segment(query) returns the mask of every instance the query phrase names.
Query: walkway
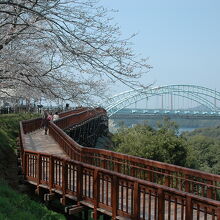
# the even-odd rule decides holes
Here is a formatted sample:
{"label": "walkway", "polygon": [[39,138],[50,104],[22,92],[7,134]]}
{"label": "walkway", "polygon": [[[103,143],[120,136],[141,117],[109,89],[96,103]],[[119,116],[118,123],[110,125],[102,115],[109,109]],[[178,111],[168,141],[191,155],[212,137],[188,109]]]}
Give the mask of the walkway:
{"label": "walkway", "polygon": [[63,150],[55,140],[49,135],[45,135],[43,129],[39,129],[30,133],[25,134],[25,142],[24,149],[43,153],[47,153],[49,154],[67,158],[69,158],[69,157]]}
{"label": "walkway", "polygon": [[[35,131],[25,135],[25,149],[28,150],[55,155],[60,157],[69,158],[69,156],[62,150],[57,142],[49,135],[45,135],[43,129],[39,129]],[[155,209],[157,209],[155,202],[157,198],[152,194],[151,196],[146,192],[140,194],[140,198],[144,199],[144,204],[142,203],[140,209],[140,216],[144,219],[155,219]],[[133,193],[131,188],[126,188],[127,185],[125,183],[121,182],[118,193],[120,196],[120,202],[121,206],[120,209],[125,210],[129,213],[133,212],[132,211],[132,197]],[[165,219],[169,219],[169,216],[176,216],[176,220],[180,220],[184,218],[185,207],[180,204],[175,203],[166,201],[165,204]],[[107,201],[106,203],[110,205],[111,201],[112,188],[110,179],[100,178],[100,183],[99,187],[100,195],[100,201]],[[94,181],[93,176],[88,173],[83,174],[83,191],[85,195],[89,195],[89,198],[94,193],[93,189]],[[71,175],[71,189],[72,187],[74,192],[75,190],[76,192],[77,180],[76,172],[72,171],[74,172],[68,173],[68,178],[69,180]],[[89,201],[85,202],[82,201],[81,204],[95,208]],[[97,209],[100,211],[110,215],[112,214],[104,209]],[[204,219],[204,213],[200,213],[200,218]],[[42,170],[44,176],[46,176],[47,172],[46,170]],[[213,216],[207,216],[207,220],[211,220]],[[195,211],[194,218],[196,218],[197,214]],[[117,215],[117,219],[124,219],[119,217]],[[148,204],[145,209],[144,205],[145,204]],[[62,182],[62,177],[59,181]],[[28,175],[33,175],[32,173]],[[57,181],[54,182],[57,183]]]}
{"label": "walkway", "polygon": [[[220,202],[216,200],[216,195],[220,187],[220,176],[162,163],[99,149],[86,148],[79,145],[65,133],[62,129],[74,125],[83,126],[83,128],[90,129],[90,125],[92,119],[105,114],[104,110],[98,109],[93,110],[87,109],[84,111],[66,116],[54,123],[49,124],[49,135],[45,135],[43,129],[40,129],[41,125],[41,119],[25,121],[21,123],[21,151],[23,172],[26,180],[37,186],[39,192],[41,187],[46,188],[51,196],[55,192],[61,194],[63,205],[68,197],[75,200],[85,206],[93,208],[94,212],[94,219],[98,219],[98,212],[110,215],[115,220],[125,217],[128,219],[139,220],[191,220],[195,219],[214,220],[220,220]],[[85,138],[87,133],[84,130]]]}

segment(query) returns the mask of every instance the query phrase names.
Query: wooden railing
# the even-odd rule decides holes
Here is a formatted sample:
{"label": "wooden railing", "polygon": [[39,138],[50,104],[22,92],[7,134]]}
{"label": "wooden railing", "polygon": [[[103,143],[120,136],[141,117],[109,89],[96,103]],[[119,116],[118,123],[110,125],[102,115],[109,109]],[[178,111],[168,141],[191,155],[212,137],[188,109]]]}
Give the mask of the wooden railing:
{"label": "wooden railing", "polygon": [[[218,197],[220,193],[220,176],[186,168],[169,164],[159,162],[145,159],[105,150],[90,148],[86,148],[78,144],[61,129],[80,123],[98,115],[106,114],[104,110],[99,108],[97,109],[80,109],[80,113],[66,116],[54,123],[50,123],[49,128],[49,132],[60,145],[67,154],[73,159],[88,163],[95,166],[114,171],[127,175],[146,180],[177,189],[182,191],[189,192],[206,197],[214,199],[219,199]],[[29,133],[40,126],[40,118],[23,122],[25,134],[27,129]]]}
{"label": "wooden railing", "polygon": [[27,180],[34,182],[38,187],[41,186],[47,187],[51,192],[56,191],[65,197],[69,197],[81,202],[83,204],[94,208],[95,216],[97,216],[97,212],[103,209],[112,214],[112,219],[116,219],[117,216],[125,216],[135,220],[140,219],[152,219],[164,220],[165,219],[183,219],[187,220],[196,219],[220,219],[220,202],[206,198],[201,197],[147,181],[121,174],[117,172],[111,171],[74,160],[70,160],[48,154],[44,154],[30,151],[24,151],[24,166]]}
{"label": "wooden railing", "polygon": [[[79,145],[54,124],[51,124],[50,129],[50,133],[57,141],[67,154],[73,159],[88,163],[95,166],[114,171],[127,175],[157,183],[158,184],[163,185],[183,191],[192,193],[214,199],[220,199],[220,176],[200,171],[155,161],[105,150],[84,147]],[[97,110],[88,112],[87,111],[74,115],[70,115],[63,120],[60,120],[58,126],[64,128],[81,122],[84,120],[88,120],[89,117],[95,117],[96,114],[105,114],[101,108]]]}
{"label": "wooden railing", "polygon": [[22,129],[24,133],[24,134],[32,132],[42,127],[42,118],[36,118],[38,119],[33,119],[24,121],[23,120],[21,124],[20,122],[20,130],[22,126]]}
{"label": "wooden railing", "polygon": [[84,108],[86,109],[81,109],[81,111],[73,114],[68,115],[56,121],[55,122],[56,126],[57,126],[62,129],[65,129],[74,125],[76,125],[86,121],[95,117],[101,116],[102,115],[106,115],[106,111],[102,108],[94,108],[96,109],[90,108]]}
{"label": "wooden railing", "polygon": [[92,165],[97,166],[141,179],[147,180],[158,184],[163,185],[183,191],[193,193],[204,197],[211,198],[216,200],[220,200],[220,176],[196,170],[186,168],[169,164],[159,162],[133,156],[126,155],[110,151],[97,149],[83,148],[82,153],[83,151],[82,161],[89,163]]}
{"label": "wooden railing", "polygon": [[[34,131],[42,127],[43,125],[42,120],[43,119],[39,117],[39,118],[28,120],[22,121],[22,124],[20,124],[20,128],[23,127],[22,129],[24,132],[24,134]],[[86,112],[91,108],[76,108],[78,109],[74,109],[60,113],[59,114],[60,119],[57,121],[61,121],[61,124],[63,119],[65,120],[67,119],[68,121],[68,116],[72,115],[76,115],[81,112]]]}
{"label": "wooden railing", "polygon": [[[94,209],[103,208],[111,212],[113,216],[119,215],[128,216],[134,219],[145,219],[145,216],[154,213],[154,219],[170,219],[171,214],[177,220],[177,215],[181,215],[179,219],[193,219],[192,216],[196,214],[198,216],[202,215],[206,220],[208,215],[215,219],[220,220],[220,206],[217,200],[220,188],[220,176],[199,171],[136,157],[105,150],[86,148],[78,144],[61,129],[81,123],[99,115],[104,115],[105,111],[101,109],[81,109],[81,111],[64,117],[56,122],[49,125],[49,133],[59,144],[72,160],[65,160],[54,156],[23,150],[23,169],[27,179],[37,182],[37,184],[45,184],[51,189],[56,189],[61,190],[63,194],[68,194],[76,196],[78,200],[90,202],[94,205]],[[25,133],[31,132],[40,127],[40,119],[25,121],[20,124],[21,128],[21,146],[25,145],[22,140]],[[78,175],[79,180],[75,182],[70,182],[73,175]],[[58,166],[61,173],[59,177],[54,176],[59,171],[53,172]],[[83,187],[89,187],[86,190],[82,188],[86,178],[89,183]],[[159,209],[163,211],[159,215]],[[121,196],[125,195],[125,199]],[[112,196],[107,197],[108,194]]]}

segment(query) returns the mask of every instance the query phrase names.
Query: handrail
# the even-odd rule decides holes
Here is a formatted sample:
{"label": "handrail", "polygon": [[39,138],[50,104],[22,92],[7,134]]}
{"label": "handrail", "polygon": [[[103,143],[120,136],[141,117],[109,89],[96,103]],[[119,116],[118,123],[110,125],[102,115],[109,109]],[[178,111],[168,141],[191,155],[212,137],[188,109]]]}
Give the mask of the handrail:
{"label": "handrail", "polygon": [[58,142],[60,146],[70,157],[70,158],[75,159],[81,161],[82,147],[77,142],[73,141],[71,137],[70,137],[60,128],[53,123],[50,123],[49,128],[49,134]]}
{"label": "handrail", "polygon": [[[60,193],[64,199],[69,195],[74,196],[78,201],[85,205],[89,204],[93,207],[95,219],[97,219],[97,212],[100,208],[108,211],[112,213],[112,219],[116,219],[117,216],[125,216],[135,220],[138,219],[144,219],[150,215],[159,220],[170,219],[179,219],[192,220],[193,216],[199,218],[203,216],[207,219],[220,219],[220,201],[216,201],[211,199],[200,197],[189,193],[163,186],[150,182],[91,165],[74,160],[64,158],[48,154],[25,150],[24,155],[24,166],[27,167],[31,163],[32,169],[27,170],[26,176],[29,181],[35,182],[38,188],[42,184],[51,191],[55,191]],[[54,169],[56,169],[56,173],[54,177]]]}
{"label": "handrail", "polygon": [[62,129],[65,129],[72,126],[76,124],[78,124],[91,118],[95,117],[99,115],[106,115],[106,111],[102,108],[95,108],[97,109],[89,108],[84,108],[86,109],[81,109],[81,111],[73,114],[68,115],[62,118],[55,121],[54,123],[59,127]]}
{"label": "handrail", "polygon": [[[29,132],[31,132],[40,128],[43,126],[42,119],[43,121],[42,117],[38,117],[40,118],[26,120],[22,121],[23,129],[25,134]],[[68,116],[75,114],[80,114],[82,112],[89,111],[87,110],[91,108],[76,108],[78,109],[74,109],[59,113],[59,117],[61,118],[56,121],[62,121],[64,118],[64,120],[68,118]]]}
{"label": "handrail", "polygon": [[[65,150],[72,159],[76,159],[76,155],[74,154],[74,150],[76,153],[76,147],[78,150],[78,159],[85,162],[105,168],[109,169],[132,176],[146,179],[150,181],[166,185],[169,187],[176,188],[188,192],[193,192],[203,196],[216,199],[217,195],[217,191],[220,191],[220,175],[211,174],[204,172],[178,166],[155,161],[137,157],[100,149],[88,148],[81,146],[71,139],[70,141],[71,145],[71,148],[66,148]],[[68,119],[72,125],[79,123],[82,119],[87,120],[81,113],[81,117],[78,115],[72,115],[68,116]],[[198,185],[197,190],[193,189],[194,185]],[[69,119],[77,118],[76,121]],[[139,175],[142,171],[142,176]],[[79,147],[81,150],[79,154]]]}
{"label": "handrail", "polygon": [[62,112],[61,112],[58,114],[60,118],[62,118],[68,116],[72,114],[76,114],[89,109],[91,108],[87,107],[80,107],[78,108],[69,110]]}
{"label": "handrail", "polygon": [[[81,112],[66,116],[54,123],[50,123],[49,128],[49,132],[60,145],[63,149],[72,159],[87,163],[123,174],[157,183],[161,185],[165,185],[169,187],[196,194],[205,197],[216,199],[220,190],[220,176],[200,171],[150,160],[105,150],[83,147],[77,143],[61,129],[81,123],[89,118],[92,118],[98,115],[104,115],[105,111],[100,108],[98,109],[81,109]],[[34,126],[28,126],[24,124],[28,122],[22,122],[26,127],[26,131],[28,129],[33,130]],[[32,120],[28,123],[37,123],[37,118],[36,121]]]}

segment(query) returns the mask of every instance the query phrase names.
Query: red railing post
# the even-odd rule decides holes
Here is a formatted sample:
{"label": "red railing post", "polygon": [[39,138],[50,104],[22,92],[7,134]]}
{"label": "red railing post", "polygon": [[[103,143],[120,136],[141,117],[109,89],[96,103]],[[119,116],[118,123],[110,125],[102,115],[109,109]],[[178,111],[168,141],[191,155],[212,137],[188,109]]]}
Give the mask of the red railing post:
{"label": "red railing post", "polygon": [[[207,198],[208,198],[212,199],[213,195],[213,188],[209,186],[207,188]],[[213,185],[213,181],[207,181],[208,184]]]}
{"label": "red railing post", "polygon": [[139,185],[136,181],[134,184],[133,198],[133,202],[134,212],[133,219],[136,220],[140,219],[140,196]]}
{"label": "red railing post", "polygon": [[133,162],[130,167],[130,175],[134,177],[135,177],[135,168],[133,166]]}
{"label": "red railing post", "polygon": [[104,156],[102,156],[101,159],[101,167],[105,169],[106,169],[107,166],[106,165],[107,163],[105,162],[107,162]]}
{"label": "red railing post", "polygon": [[42,168],[41,163],[41,156],[38,152],[37,159],[37,172],[38,170],[37,175],[37,185],[39,185],[41,181]]}
{"label": "red railing post", "polygon": [[62,204],[65,205],[66,203],[66,196],[65,198],[66,194],[66,191],[68,183],[68,166],[65,160],[62,160],[62,195],[63,193]]}
{"label": "red railing post", "polygon": [[148,169],[149,169],[148,172],[148,176],[147,180],[151,182],[153,181],[153,175],[151,170],[153,169],[149,166]]}
{"label": "red railing post", "polygon": [[118,204],[119,188],[119,184],[118,177],[116,176],[112,176],[111,189],[112,206],[112,220],[116,220],[117,212],[118,208]]}
{"label": "red railing post", "polygon": [[120,172],[120,167],[118,163],[116,161],[114,164],[114,171],[116,172]]}
{"label": "red railing post", "polygon": [[100,184],[99,173],[97,169],[95,169],[93,178],[93,194],[94,208],[94,212],[93,216],[94,220],[97,220],[98,219],[98,215],[97,211],[99,200]]}
{"label": "red railing post", "polygon": [[22,152],[22,166],[24,178],[26,177],[27,173],[27,166],[26,157],[26,153],[23,149]]}
{"label": "red railing post", "polygon": [[79,161],[82,162],[83,162],[82,157],[83,159],[82,150],[80,150],[79,155]]}
{"label": "red railing post", "polygon": [[77,168],[77,201],[81,201],[82,200],[83,190],[83,169],[81,165],[78,165]]}
{"label": "red railing post", "polygon": [[170,187],[170,174],[171,174],[169,170],[165,171],[166,175],[165,176],[165,185],[169,187]]}
{"label": "red railing post", "polygon": [[52,155],[50,155],[49,168],[49,185],[50,193],[52,191],[54,184],[54,159]]}
{"label": "red railing post", "polygon": [[193,220],[193,207],[192,200],[191,196],[187,195],[186,197],[186,201],[185,216],[185,220]]}
{"label": "red railing post", "polygon": [[163,189],[159,188],[158,191],[158,211],[157,209],[158,220],[164,220],[165,204],[165,197]]}
{"label": "red railing post", "polygon": [[185,175],[185,192],[190,192],[190,187],[189,176],[187,175]]}
{"label": "red railing post", "polygon": [[40,187],[39,186],[41,182],[42,171],[41,156],[39,152],[37,155],[37,187],[36,192],[39,196],[40,192]]}
{"label": "red railing post", "polygon": [[219,206],[216,210],[216,212],[217,220],[220,220],[220,208]]}

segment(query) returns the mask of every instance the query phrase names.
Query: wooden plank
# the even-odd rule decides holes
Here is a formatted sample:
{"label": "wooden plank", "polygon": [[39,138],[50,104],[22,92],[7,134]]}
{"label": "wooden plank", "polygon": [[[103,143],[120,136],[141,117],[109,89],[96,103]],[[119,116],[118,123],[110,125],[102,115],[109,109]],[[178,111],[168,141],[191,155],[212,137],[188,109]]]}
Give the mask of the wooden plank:
{"label": "wooden plank", "polygon": [[66,207],[65,208],[65,213],[67,213],[69,215],[73,215],[83,211],[84,209],[84,207],[79,205],[74,205]]}
{"label": "wooden plank", "polygon": [[98,171],[97,168],[94,172],[93,181],[93,190],[94,196],[93,194],[94,200],[94,213],[93,217],[95,220],[98,219],[97,207],[98,207],[99,198],[100,188],[99,190],[100,186],[100,180]]}
{"label": "wooden plank", "polygon": [[44,201],[50,201],[55,199],[56,198],[56,194],[54,193],[50,193],[48,194],[44,194]]}
{"label": "wooden plank", "polygon": [[186,210],[185,208],[186,212],[185,214],[186,218],[184,219],[188,220],[192,220],[193,218],[193,213],[192,200],[191,196],[187,196],[186,199]]}
{"label": "wooden plank", "polygon": [[118,180],[117,176],[112,176],[112,185],[111,183],[112,188],[111,190],[112,196],[111,194],[112,200],[112,219],[115,220],[117,215],[118,205],[118,201],[119,187]]}
{"label": "wooden plank", "polygon": [[158,216],[158,220],[164,220],[165,203],[165,198],[163,189],[158,189],[158,211],[157,209]]}
{"label": "wooden plank", "polygon": [[69,157],[63,150],[55,140],[49,135],[45,135],[43,129],[39,129],[31,133],[29,133],[24,135],[24,144],[25,142],[24,150],[32,150],[36,152],[40,152],[45,153],[43,152],[50,154],[64,157],[65,158],[69,158]]}

